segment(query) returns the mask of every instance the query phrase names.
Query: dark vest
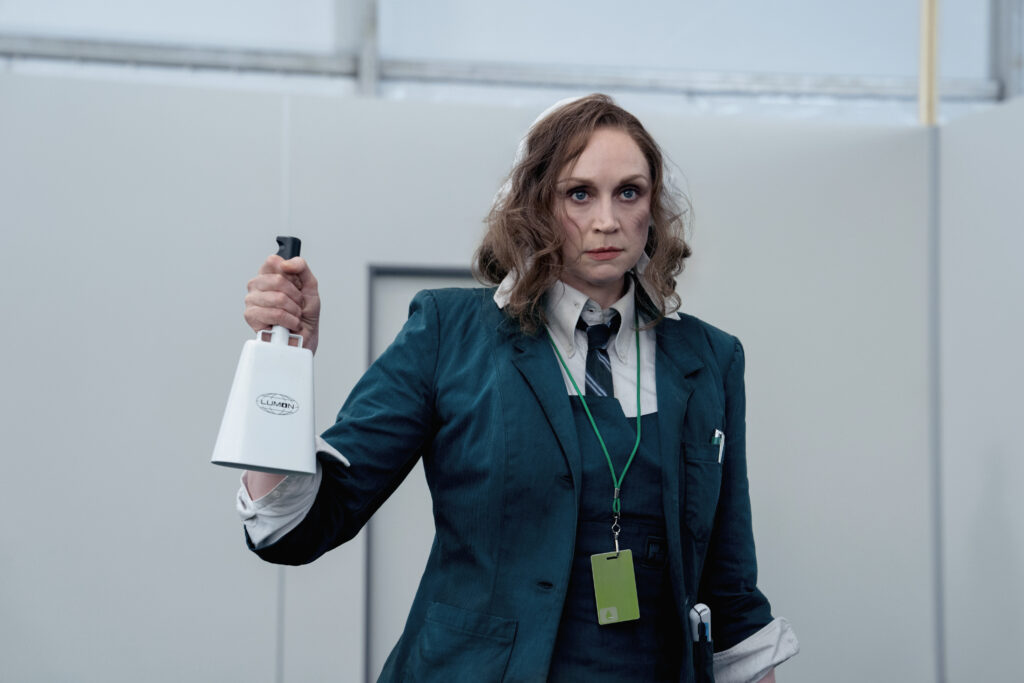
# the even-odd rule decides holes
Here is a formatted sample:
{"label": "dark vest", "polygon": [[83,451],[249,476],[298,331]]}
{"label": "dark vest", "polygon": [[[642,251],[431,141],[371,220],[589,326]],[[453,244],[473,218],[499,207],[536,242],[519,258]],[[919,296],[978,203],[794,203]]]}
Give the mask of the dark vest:
{"label": "dark vest", "polygon": [[[611,529],[613,485],[608,463],[578,397],[571,398],[583,465],[579,520],[572,572],[549,674],[551,682],[679,681],[681,649],[684,639],[671,591],[662,492],[657,413],[642,416],[640,447],[627,473],[621,491],[620,548],[632,550],[641,619],[616,624],[598,625],[590,555],[614,551]],[[590,397],[587,402],[611,456],[617,475],[621,473],[636,440],[636,420],[625,418],[617,398]]]}

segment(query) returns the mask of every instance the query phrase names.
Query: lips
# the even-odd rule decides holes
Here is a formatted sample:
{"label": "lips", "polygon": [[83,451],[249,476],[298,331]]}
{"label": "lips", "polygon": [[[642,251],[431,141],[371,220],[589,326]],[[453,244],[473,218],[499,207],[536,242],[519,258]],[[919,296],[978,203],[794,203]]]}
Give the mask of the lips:
{"label": "lips", "polygon": [[601,248],[589,250],[586,253],[593,258],[600,261],[613,259],[623,251],[622,249],[614,248],[608,247],[610,248]]}

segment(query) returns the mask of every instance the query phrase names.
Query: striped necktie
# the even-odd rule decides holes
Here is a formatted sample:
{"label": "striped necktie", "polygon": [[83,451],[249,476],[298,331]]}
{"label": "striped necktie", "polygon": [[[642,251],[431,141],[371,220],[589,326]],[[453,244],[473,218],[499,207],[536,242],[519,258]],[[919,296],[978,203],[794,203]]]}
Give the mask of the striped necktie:
{"label": "striped necktie", "polygon": [[588,351],[586,361],[586,384],[585,395],[590,396],[614,396],[613,383],[607,346],[610,338],[613,333],[617,332],[620,326],[620,317],[618,312],[614,311],[610,320],[606,323],[587,325],[581,318],[576,326],[586,332],[588,340]]}

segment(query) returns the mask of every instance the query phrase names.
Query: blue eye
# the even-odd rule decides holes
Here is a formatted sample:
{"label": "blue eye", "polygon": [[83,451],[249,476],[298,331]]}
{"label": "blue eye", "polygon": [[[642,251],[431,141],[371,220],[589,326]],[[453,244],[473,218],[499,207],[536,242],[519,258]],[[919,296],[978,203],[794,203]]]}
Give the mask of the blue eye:
{"label": "blue eye", "polygon": [[631,200],[636,199],[639,195],[638,191],[634,188],[627,188],[621,191],[622,199]]}
{"label": "blue eye", "polygon": [[581,202],[586,200],[589,196],[587,191],[583,189],[578,188],[569,191],[569,197],[574,201]]}

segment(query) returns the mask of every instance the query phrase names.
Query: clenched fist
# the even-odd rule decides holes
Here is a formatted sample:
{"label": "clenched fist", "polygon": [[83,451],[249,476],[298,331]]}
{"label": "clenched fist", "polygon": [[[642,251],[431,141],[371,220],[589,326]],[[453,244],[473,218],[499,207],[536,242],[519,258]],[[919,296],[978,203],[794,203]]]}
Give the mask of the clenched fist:
{"label": "clenched fist", "polygon": [[263,263],[256,276],[248,282],[244,316],[247,323],[256,331],[268,329],[275,325],[280,325],[303,337],[303,346],[315,354],[317,346],[320,310],[318,283],[304,259],[300,257],[285,260],[274,253]]}

